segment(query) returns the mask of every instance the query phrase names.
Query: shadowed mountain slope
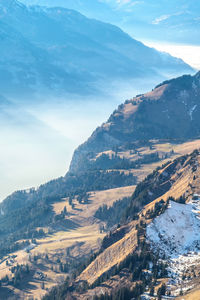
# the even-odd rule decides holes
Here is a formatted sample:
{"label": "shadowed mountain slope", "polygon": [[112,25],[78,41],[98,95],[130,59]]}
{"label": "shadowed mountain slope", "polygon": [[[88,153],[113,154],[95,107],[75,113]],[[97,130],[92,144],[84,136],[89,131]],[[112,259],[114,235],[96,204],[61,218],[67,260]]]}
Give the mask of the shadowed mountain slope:
{"label": "shadowed mountain slope", "polygon": [[171,74],[181,74],[185,72],[193,72],[192,68],[186,64],[181,60],[147,47],[141,43],[133,39],[119,28],[115,26],[95,20],[87,18],[75,11],[63,8],[48,8],[37,6],[27,7],[19,2],[14,0],[2,0],[0,4],[1,27],[0,31],[1,45],[0,74],[5,74],[1,78],[0,85],[2,92],[15,96],[21,94],[21,96],[35,93],[40,94],[41,92],[52,93],[56,91],[57,95],[64,93],[87,94],[99,91],[104,92],[111,82],[121,79],[125,83],[127,79],[146,78],[166,78]]}

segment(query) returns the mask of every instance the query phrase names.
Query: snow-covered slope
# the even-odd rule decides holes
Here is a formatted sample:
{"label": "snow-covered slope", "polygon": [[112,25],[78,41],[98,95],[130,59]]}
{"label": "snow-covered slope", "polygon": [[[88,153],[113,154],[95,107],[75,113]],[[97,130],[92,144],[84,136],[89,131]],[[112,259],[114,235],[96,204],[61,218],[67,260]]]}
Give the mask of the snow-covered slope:
{"label": "snow-covered slope", "polygon": [[157,217],[147,228],[147,237],[151,242],[153,246],[167,256],[171,257],[175,257],[179,255],[188,253],[190,251],[198,251],[200,248],[200,220],[199,216],[200,204],[200,199],[191,201],[187,204],[182,204],[171,201],[168,208],[165,213]]}
{"label": "snow-covered slope", "polygon": [[170,279],[168,281],[168,287],[171,291],[171,295],[177,296],[181,293],[185,292],[198,286],[198,277],[200,262],[200,220],[199,216],[200,206],[200,199],[198,195],[194,195],[196,200],[192,200],[187,204],[182,204],[170,201],[169,206],[163,214],[154,219],[152,223],[147,226],[147,239],[151,242],[152,250],[155,252],[159,251],[161,255],[165,255],[164,263],[168,264],[168,275]]}

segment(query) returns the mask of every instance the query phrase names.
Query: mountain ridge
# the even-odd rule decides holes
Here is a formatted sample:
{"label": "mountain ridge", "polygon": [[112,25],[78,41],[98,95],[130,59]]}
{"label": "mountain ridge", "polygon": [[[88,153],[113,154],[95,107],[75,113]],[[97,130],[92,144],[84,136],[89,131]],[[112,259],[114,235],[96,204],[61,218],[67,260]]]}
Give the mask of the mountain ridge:
{"label": "mountain ridge", "polygon": [[82,13],[90,17],[93,16],[98,19],[108,22],[108,21],[121,27],[135,37],[145,40],[150,40],[154,41],[161,40],[166,43],[178,44],[199,45],[198,38],[199,27],[198,14],[199,4],[192,0],[189,2],[185,0],[181,0],[178,5],[173,1],[167,1],[163,0],[156,3],[153,0],[146,2],[139,1],[139,2],[126,1],[120,2],[114,0],[108,1],[107,0],[99,2],[100,1],[83,0],[71,1],[57,0],[52,2],[51,0],[23,0],[24,3],[30,4],[42,4],[48,6],[54,6],[58,4],[61,6],[78,10]]}
{"label": "mountain ridge", "polygon": [[[192,68],[181,60],[159,52],[145,46],[140,42],[133,39],[119,28],[113,25],[88,18],[75,11],[63,8],[47,8],[36,6],[27,7],[23,4],[17,1],[1,2],[0,12],[2,28],[4,25],[5,31],[1,33],[2,43],[2,57],[0,61],[1,72],[6,74],[5,79],[9,78],[9,89],[5,81],[1,88],[5,92],[14,93],[22,85],[28,93],[40,92],[53,93],[55,90],[57,94],[66,93],[85,94],[95,93],[100,89],[103,93],[102,84],[111,81],[106,85],[109,88],[110,83],[119,78],[122,80],[133,79],[145,77],[154,77],[156,81],[159,78],[168,78],[170,74],[174,72],[180,74],[187,72],[193,72]],[[6,38],[6,34],[12,36],[17,46],[15,48],[12,41]],[[9,48],[16,52],[11,57]],[[29,26],[25,25],[29,22]],[[146,66],[144,69],[144,61]]]}
{"label": "mountain ridge", "polygon": [[[97,128],[89,139],[75,151],[70,167],[71,173],[81,165],[81,160],[86,161],[88,153],[98,151],[102,152],[112,148],[117,147],[124,142],[154,139],[183,139],[196,137],[200,135],[200,129],[198,125],[199,97],[200,89],[200,71],[193,76],[187,75],[164,82],[156,87],[152,92],[137,96],[127,101],[119,107],[101,127]],[[180,126],[176,126],[178,120]]]}

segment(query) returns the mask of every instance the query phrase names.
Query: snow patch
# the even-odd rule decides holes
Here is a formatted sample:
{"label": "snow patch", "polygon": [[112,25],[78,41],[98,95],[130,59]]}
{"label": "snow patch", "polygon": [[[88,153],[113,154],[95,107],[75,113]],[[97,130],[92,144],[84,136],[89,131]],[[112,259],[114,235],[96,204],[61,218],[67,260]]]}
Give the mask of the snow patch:
{"label": "snow patch", "polygon": [[195,194],[188,204],[182,204],[171,201],[169,202],[169,206],[163,214],[154,219],[152,223],[147,226],[147,238],[151,244],[152,248],[155,253],[158,251],[168,259],[162,261],[168,264],[168,276],[171,278],[168,282],[168,286],[171,290],[173,296],[179,296],[180,291],[185,292],[192,288],[193,286],[192,278],[186,277],[193,272],[195,266],[200,266],[200,195]]}
{"label": "snow patch", "polygon": [[193,119],[193,113],[195,110],[197,106],[198,105],[195,105],[190,109],[189,114],[190,117],[192,121]]}
{"label": "snow patch", "polygon": [[200,199],[196,200],[192,200],[187,204],[180,204],[170,200],[169,206],[165,212],[161,215],[154,219],[154,220],[147,228],[147,238],[152,244],[155,247],[168,257],[176,257],[187,253],[190,251],[200,251],[200,220],[199,216],[200,206]]}

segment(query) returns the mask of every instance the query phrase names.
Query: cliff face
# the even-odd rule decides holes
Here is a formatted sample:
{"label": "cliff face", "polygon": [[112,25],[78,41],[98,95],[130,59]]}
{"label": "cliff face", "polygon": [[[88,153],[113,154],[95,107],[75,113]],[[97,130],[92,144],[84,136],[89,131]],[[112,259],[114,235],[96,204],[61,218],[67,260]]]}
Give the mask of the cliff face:
{"label": "cliff face", "polygon": [[186,75],[163,83],[150,92],[142,95],[137,96],[121,105],[118,108],[102,126],[96,129],[87,142],[82,145],[75,151],[70,168],[71,172],[79,171],[83,163],[89,158],[94,158],[97,153],[108,150],[112,150],[119,146],[136,141],[141,141],[153,139],[183,139],[196,138],[200,136],[200,125],[199,121],[200,107],[200,71],[194,76]]}

